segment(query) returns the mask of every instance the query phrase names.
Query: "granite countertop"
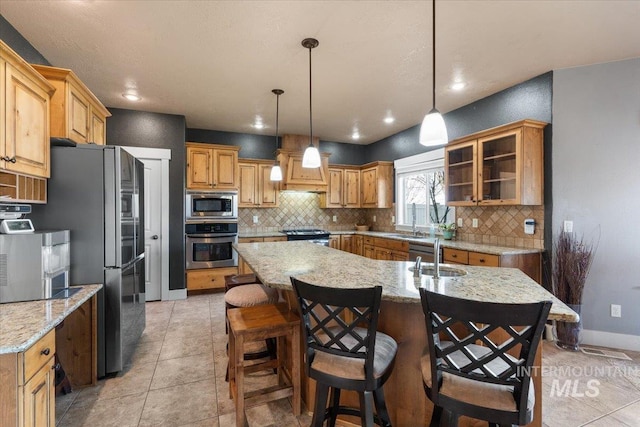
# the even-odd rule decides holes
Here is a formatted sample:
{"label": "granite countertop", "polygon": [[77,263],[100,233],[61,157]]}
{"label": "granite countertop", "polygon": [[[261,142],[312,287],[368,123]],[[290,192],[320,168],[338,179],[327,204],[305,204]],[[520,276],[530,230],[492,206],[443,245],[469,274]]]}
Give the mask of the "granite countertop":
{"label": "granite countertop", "polygon": [[425,287],[430,290],[451,296],[482,301],[506,303],[523,303],[549,300],[553,301],[549,319],[573,322],[580,318],[577,314],[523,272],[515,268],[485,267],[442,265],[467,271],[466,276],[441,278],[435,282],[431,276],[415,278],[409,269],[414,262],[376,260],[304,241],[294,242],[245,243],[234,245],[239,254],[265,285],[280,289],[291,290],[290,276],[314,284],[329,287],[369,287],[379,285],[383,287],[382,300],[403,303],[420,303],[418,287]]}
{"label": "granite countertop", "polygon": [[69,298],[65,299],[41,300],[0,304],[0,354],[23,352],[63,321],[66,317],[94,295],[102,288],[102,283],[93,285],[83,285],[81,290]]}
{"label": "granite countertop", "polygon": [[[445,240],[440,238],[441,247],[471,251],[501,256],[502,255],[511,255],[537,253],[543,252],[543,250],[531,248],[518,248],[480,244],[450,240]],[[434,238],[426,237],[414,237],[409,234],[404,234],[400,233],[371,231],[361,232],[353,230],[327,230],[333,235],[346,235],[355,234],[404,241],[411,243],[433,246]],[[268,237],[284,236],[284,234],[277,231],[267,232],[254,232],[248,231],[239,233],[239,238]]]}

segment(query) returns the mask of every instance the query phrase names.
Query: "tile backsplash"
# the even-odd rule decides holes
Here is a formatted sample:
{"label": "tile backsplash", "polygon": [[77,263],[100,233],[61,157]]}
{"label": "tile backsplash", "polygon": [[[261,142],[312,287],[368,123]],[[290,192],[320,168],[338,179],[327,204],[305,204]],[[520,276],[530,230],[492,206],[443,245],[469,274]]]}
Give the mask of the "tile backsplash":
{"label": "tile backsplash", "polygon": [[[320,194],[301,192],[280,192],[280,206],[276,208],[239,208],[239,221],[240,233],[279,231],[283,229],[308,228],[319,228],[331,231],[340,231],[355,230],[355,224],[369,224],[372,231],[394,232],[396,227],[392,221],[395,212],[394,208],[384,209],[322,209],[319,205]],[[501,206],[499,207],[456,207],[456,217],[463,219],[463,227],[456,231],[456,240],[477,243],[503,246],[544,249],[544,206]],[[526,218],[533,218],[536,223],[534,235],[524,235],[523,223]],[[478,218],[478,228],[472,228],[472,218]],[[253,216],[258,216],[258,224],[253,224]],[[332,221],[335,215],[336,221]]]}
{"label": "tile backsplash", "polygon": [[[494,206],[477,207],[456,207],[456,218],[463,218],[463,227],[456,230],[456,240],[477,243],[514,247],[544,249],[544,206]],[[535,233],[531,235],[525,234],[523,223],[526,218],[533,218],[535,222]],[[472,228],[472,222],[474,218],[478,219],[478,228]]]}

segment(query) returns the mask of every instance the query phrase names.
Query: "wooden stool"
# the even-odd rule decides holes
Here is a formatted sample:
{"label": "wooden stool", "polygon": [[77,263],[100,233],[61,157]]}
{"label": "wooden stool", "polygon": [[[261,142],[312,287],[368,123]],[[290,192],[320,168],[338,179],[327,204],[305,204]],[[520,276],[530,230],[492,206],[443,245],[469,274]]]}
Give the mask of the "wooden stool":
{"label": "wooden stool", "polygon": [[[236,410],[236,426],[244,427],[246,422],[245,407],[249,407],[292,395],[293,414],[299,415],[301,411],[300,354],[300,319],[296,314],[290,311],[286,303],[240,308],[235,308],[228,310],[229,331],[229,389],[230,397],[234,399]],[[277,338],[277,359],[251,365],[245,365],[244,343],[268,338]],[[273,368],[277,368],[278,385],[245,393],[244,388],[244,374]],[[287,372],[285,361],[286,357],[285,349],[288,335],[291,341],[291,365]]]}

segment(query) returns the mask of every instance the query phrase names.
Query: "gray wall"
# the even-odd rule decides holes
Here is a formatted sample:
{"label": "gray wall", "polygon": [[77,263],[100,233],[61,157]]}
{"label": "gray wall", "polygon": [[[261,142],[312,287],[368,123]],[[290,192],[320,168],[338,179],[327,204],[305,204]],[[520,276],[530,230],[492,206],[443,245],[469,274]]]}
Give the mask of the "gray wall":
{"label": "gray wall", "polygon": [[[637,222],[640,210],[640,59],[622,61],[555,71],[553,88],[554,140],[553,155],[555,167],[553,171],[553,232],[559,231],[564,220],[574,220],[574,232],[591,239],[599,239],[599,246],[585,288],[582,316],[585,329],[633,335],[640,335],[640,227]],[[610,318],[611,303],[622,305],[622,318]]]}
{"label": "gray wall", "polygon": [[39,52],[0,14],[0,38],[23,58],[28,62],[31,63],[43,65],[51,65],[43,55]]}
{"label": "gray wall", "polygon": [[107,144],[112,145],[119,145],[152,148],[160,148],[171,149],[171,158],[169,165],[169,290],[185,288],[184,214],[185,158],[185,144],[186,122],[184,116],[145,112],[113,108],[108,108],[112,115],[107,121]]}

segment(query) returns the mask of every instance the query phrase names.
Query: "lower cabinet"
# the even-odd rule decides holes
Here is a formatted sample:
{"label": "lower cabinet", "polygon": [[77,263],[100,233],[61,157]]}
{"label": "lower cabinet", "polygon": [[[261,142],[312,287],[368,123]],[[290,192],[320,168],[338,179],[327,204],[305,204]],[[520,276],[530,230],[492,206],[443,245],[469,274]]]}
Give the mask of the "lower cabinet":
{"label": "lower cabinet", "polygon": [[330,235],[329,238],[329,247],[340,250],[344,250],[341,247],[341,236],[339,235]]}
{"label": "lower cabinet", "polygon": [[495,267],[507,267],[518,268],[538,283],[542,284],[541,253],[496,255],[450,248],[443,248],[443,263],[478,266]]}
{"label": "lower cabinet", "polygon": [[55,329],[48,333],[25,351],[20,353],[12,353],[0,355],[0,378],[2,382],[0,389],[0,398],[2,409],[0,413],[0,425],[27,427],[55,426],[55,367],[54,363],[55,347]]}
{"label": "lower cabinet", "polygon": [[186,277],[188,291],[195,290],[218,289],[224,289],[225,285],[224,276],[229,275],[238,274],[238,267],[220,267],[222,268],[205,269],[191,270],[187,270]]}
{"label": "lower cabinet", "polygon": [[366,236],[364,236],[363,243],[363,256],[374,259],[383,260],[405,261],[409,260],[408,249],[409,244],[405,241]]}

